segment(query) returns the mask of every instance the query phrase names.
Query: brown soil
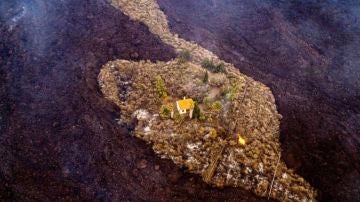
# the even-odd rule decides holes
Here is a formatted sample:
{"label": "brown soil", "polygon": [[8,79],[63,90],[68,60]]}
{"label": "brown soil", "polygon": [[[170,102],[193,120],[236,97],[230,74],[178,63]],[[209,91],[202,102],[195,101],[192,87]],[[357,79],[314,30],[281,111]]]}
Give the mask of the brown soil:
{"label": "brown soil", "polygon": [[121,58],[131,60],[149,59],[154,60],[169,60],[175,56],[173,49],[165,45],[142,24],[131,21],[118,10],[110,6],[105,0],[81,1],[15,1],[5,0],[0,2],[0,165],[0,201],[7,201],[123,201],[167,201],[171,200],[180,201],[198,200],[215,201],[231,200],[258,201],[263,200],[245,191],[233,188],[215,189],[207,186],[200,178],[184,172],[170,161],[158,159],[147,144],[128,135],[128,129],[117,126],[118,108],[104,99],[97,85],[97,77],[101,66],[110,60]]}
{"label": "brown soil", "polygon": [[[280,147],[279,136],[279,130],[280,116],[277,111],[274,98],[267,87],[243,78],[240,74],[226,73],[210,73],[208,82],[203,82],[204,73],[205,69],[190,62],[181,62],[177,60],[153,63],[144,61],[132,62],[125,60],[115,60],[106,64],[99,75],[99,82],[104,96],[118,105],[123,114],[119,122],[123,124],[130,124],[135,119],[136,123],[133,135],[151,144],[154,151],[162,158],[169,159],[193,173],[203,176],[204,181],[218,187],[230,186],[242,188],[253,192],[260,196],[269,196],[280,201],[314,201],[316,193],[313,188],[292,170],[287,168],[284,162],[279,162]],[[195,105],[203,106],[191,119],[188,114],[180,115],[176,109],[175,102],[184,97],[195,99]],[[213,99],[209,98],[209,92],[215,88],[221,88],[221,93]],[[237,143],[238,134],[247,141],[244,145]],[[221,78],[221,82],[215,82],[217,78]],[[201,113],[204,118],[199,118]],[[274,179],[275,170],[277,171]]]}
{"label": "brown soil", "polygon": [[355,53],[359,53],[360,41],[359,35],[360,25],[358,21],[360,5],[358,3],[339,1],[281,1],[240,0],[242,1],[202,0],[195,1],[189,0],[158,0],[160,6],[168,17],[172,31],[179,34],[183,38],[190,41],[194,41],[217,54],[220,58],[235,65],[243,73],[269,86],[275,95],[279,111],[283,116],[281,128],[281,137],[284,159],[290,167],[294,168],[314,186],[319,190],[319,199],[323,201],[360,201],[360,141],[358,135],[360,131],[359,112],[360,95],[359,58]]}

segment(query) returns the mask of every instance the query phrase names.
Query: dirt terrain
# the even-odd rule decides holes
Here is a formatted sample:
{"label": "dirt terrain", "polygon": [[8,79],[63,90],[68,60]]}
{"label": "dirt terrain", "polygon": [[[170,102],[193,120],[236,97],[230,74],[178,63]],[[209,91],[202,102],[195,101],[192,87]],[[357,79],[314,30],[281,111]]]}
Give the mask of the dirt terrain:
{"label": "dirt terrain", "polygon": [[234,188],[214,189],[202,182],[201,178],[186,172],[168,160],[162,160],[155,155],[150,146],[128,134],[132,128],[122,128],[116,123],[119,116],[119,109],[104,98],[97,84],[97,79],[101,66],[111,60],[117,59],[138,60],[145,59],[166,61],[175,57],[175,51],[149,32],[147,27],[131,20],[104,0],[76,1],[38,1],[6,0],[0,2],[0,166],[0,201],[159,201],[184,201],[195,200],[218,201],[260,201],[265,200],[257,197],[249,192]]}
{"label": "dirt terrain", "polygon": [[[315,201],[316,191],[303,178],[287,168],[284,162],[279,159],[280,155],[279,126],[281,116],[277,112],[274,98],[269,88],[238,74],[226,72],[208,72],[206,68],[195,64],[178,59],[167,62],[161,62],[153,63],[144,61],[136,62],[124,60],[117,60],[107,63],[102,69],[99,75],[99,83],[104,96],[118,105],[122,113],[119,123],[128,125],[136,122],[132,135],[141,139],[151,144],[153,149],[161,158],[170,159],[176,164],[185,168],[192,173],[200,174],[206,183],[219,187],[237,187],[251,191],[260,196],[273,198],[282,201]],[[184,97],[190,98],[194,109],[190,114],[181,114],[177,109],[176,103]],[[239,137],[243,139],[242,143],[238,142]],[[204,82],[204,75],[208,76]]]}
{"label": "dirt terrain", "polygon": [[184,1],[168,0],[158,0],[159,5],[168,17],[172,31],[188,41],[194,41],[218,55],[221,59],[234,64],[243,73],[269,86],[275,95],[279,111],[283,118],[281,126],[281,139],[284,159],[290,167],[294,168],[314,186],[319,190],[319,200],[326,201],[360,201],[360,141],[359,137],[360,131],[359,112],[360,94],[359,51],[360,43],[359,4],[354,1],[289,1],[231,0],[227,1],[215,0]]}

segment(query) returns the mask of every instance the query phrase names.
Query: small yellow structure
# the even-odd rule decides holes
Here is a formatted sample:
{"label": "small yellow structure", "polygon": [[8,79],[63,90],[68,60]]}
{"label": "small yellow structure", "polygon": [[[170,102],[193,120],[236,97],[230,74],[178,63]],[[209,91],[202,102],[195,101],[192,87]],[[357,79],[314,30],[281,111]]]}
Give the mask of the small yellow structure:
{"label": "small yellow structure", "polygon": [[241,145],[245,145],[246,144],[246,140],[239,135],[238,136],[238,143]]}
{"label": "small yellow structure", "polygon": [[189,109],[189,117],[192,118],[193,112],[195,106],[195,102],[191,99],[186,99],[185,97],[181,100],[176,101],[177,111],[178,109],[179,114],[186,114]]}

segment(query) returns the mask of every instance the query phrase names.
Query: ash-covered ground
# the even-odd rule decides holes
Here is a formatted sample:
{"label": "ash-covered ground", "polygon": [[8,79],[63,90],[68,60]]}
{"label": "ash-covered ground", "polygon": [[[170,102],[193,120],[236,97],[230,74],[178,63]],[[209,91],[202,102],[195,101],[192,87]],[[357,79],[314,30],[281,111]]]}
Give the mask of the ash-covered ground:
{"label": "ash-covered ground", "polygon": [[128,134],[128,129],[119,127],[116,120],[119,116],[119,109],[104,98],[97,84],[97,79],[101,66],[111,60],[117,59],[138,60],[145,59],[166,61],[175,57],[175,51],[149,32],[147,27],[140,23],[132,21],[104,0],[74,1],[66,0],[34,1],[20,0],[0,0],[0,185],[0,201],[106,201],[205,200],[211,201],[230,200],[259,201],[263,200],[248,192],[233,188],[219,189],[212,188],[202,182],[201,178],[184,172],[170,161],[157,158],[150,146]]}
{"label": "ash-covered ground", "polygon": [[[73,1],[1,0],[0,6],[0,201],[49,201],[110,200],[119,201],[160,200],[263,201],[249,192],[231,188],[219,189],[210,188],[200,178],[185,172],[171,162],[157,158],[150,146],[128,134],[128,129],[119,127],[116,120],[119,116],[118,109],[104,98],[97,85],[97,77],[102,65],[111,60],[118,59],[137,60],[146,59],[167,61],[175,57],[174,51],[149,32],[147,27],[140,23],[132,21],[104,0]],[[359,120],[359,42],[359,3],[355,1],[275,1],[195,0],[157,0],[168,16],[172,30],[185,39],[192,40],[213,51],[223,59],[235,64],[244,73],[270,86],[275,96],[279,110],[282,115],[281,136],[284,161],[319,190],[319,199],[323,201],[358,201],[360,197],[359,150],[360,125]]]}
{"label": "ash-covered ground", "polygon": [[360,55],[360,5],[358,1],[323,1],[305,0],[301,1],[217,0],[200,0],[196,1],[188,0],[179,1],[175,0],[158,0],[159,5],[168,17],[172,31],[187,40],[193,41],[212,51],[222,59],[235,65],[243,73],[269,86],[274,93],[279,111],[283,116],[281,127],[281,139],[284,159],[290,167],[294,168],[314,186],[319,190],[319,200],[326,201],[360,201],[360,195],[360,115],[360,82]]}

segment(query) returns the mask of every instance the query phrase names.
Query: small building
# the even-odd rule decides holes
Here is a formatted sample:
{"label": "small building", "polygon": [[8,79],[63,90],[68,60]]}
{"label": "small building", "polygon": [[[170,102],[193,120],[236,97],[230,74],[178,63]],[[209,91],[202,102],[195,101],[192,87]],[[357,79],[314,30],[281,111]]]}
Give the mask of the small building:
{"label": "small building", "polygon": [[245,145],[246,144],[246,140],[238,134],[238,143],[241,145]]}
{"label": "small building", "polygon": [[176,101],[177,111],[178,109],[179,114],[186,114],[189,110],[189,116],[191,119],[193,115],[193,111],[195,106],[195,102],[191,99],[186,99],[185,97],[181,100]]}

